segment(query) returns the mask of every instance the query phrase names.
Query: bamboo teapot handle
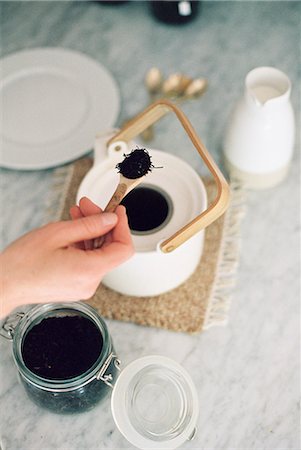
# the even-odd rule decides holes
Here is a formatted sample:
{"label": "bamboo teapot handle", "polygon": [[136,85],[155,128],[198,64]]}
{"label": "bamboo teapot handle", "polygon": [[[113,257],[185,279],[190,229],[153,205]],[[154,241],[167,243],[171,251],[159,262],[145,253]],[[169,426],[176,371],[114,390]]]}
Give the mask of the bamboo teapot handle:
{"label": "bamboo teapot handle", "polygon": [[107,142],[107,147],[114,148],[117,150],[142,132],[169,112],[174,112],[179,120],[194,146],[200,155],[213,177],[217,188],[217,194],[214,200],[208,208],[195,218],[167,239],[161,243],[160,248],[162,252],[167,253],[174,250],[198,232],[208,226],[222,215],[228,207],[230,198],[230,189],[224,177],[201,140],[197,135],[189,121],[182,111],[174,104],[168,100],[160,99],[153,103],[129,122]]}

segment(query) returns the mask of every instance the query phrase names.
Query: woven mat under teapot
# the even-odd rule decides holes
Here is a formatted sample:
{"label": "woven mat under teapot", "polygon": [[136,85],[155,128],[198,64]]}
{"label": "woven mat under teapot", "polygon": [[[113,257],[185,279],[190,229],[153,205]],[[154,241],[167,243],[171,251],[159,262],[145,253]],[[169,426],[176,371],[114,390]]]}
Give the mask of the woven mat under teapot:
{"label": "woven mat under teapot", "polygon": [[[112,319],[137,323],[141,325],[157,327],[189,333],[197,333],[215,325],[223,325],[227,323],[231,294],[235,281],[239,255],[239,230],[244,207],[244,194],[239,186],[231,182],[231,205],[225,214],[206,229],[203,254],[200,263],[193,275],[182,285],[167,293],[151,297],[133,297],[120,294],[100,284],[94,296],[86,302],[97,309],[101,316]],[[92,160],[88,158],[83,158],[67,166],[54,170],[54,183],[48,220],[70,219],[69,208],[74,205],[77,191],[81,181],[92,165]],[[209,205],[214,194],[214,181],[204,180],[207,191]]]}

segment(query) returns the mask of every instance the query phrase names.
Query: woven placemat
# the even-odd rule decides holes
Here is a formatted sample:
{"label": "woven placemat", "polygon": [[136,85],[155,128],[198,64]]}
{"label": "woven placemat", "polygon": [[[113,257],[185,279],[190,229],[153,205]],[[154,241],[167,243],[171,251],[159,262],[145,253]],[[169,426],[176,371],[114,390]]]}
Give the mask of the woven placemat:
{"label": "woven placemat", "polygon": [[[104,317],[112,319],[136,323],[142,325],[162,328],[189,333],[196,333],[215,325],[222,325],[227,323],[231,294],[234,285],[239,256],[239,230],[244,207],[244,194],[240,186],[231,182],[231,204],[226,213],[206,229],[204,248],[200,263],[192,276],[182,285],[167,293],[157,296],[140,298],[120,294],[100,284],[94,296],[86,302],[93,306]],[[70,165],[56,170],[50,210],[51,219],[69,219],[69,209],[75,202],[76,195],[80,182],[91,167],[93,161],[89,158],[83,158]],[[204,181],[207,191],[209,204],[215,192],[215,183],[206,179]]]}

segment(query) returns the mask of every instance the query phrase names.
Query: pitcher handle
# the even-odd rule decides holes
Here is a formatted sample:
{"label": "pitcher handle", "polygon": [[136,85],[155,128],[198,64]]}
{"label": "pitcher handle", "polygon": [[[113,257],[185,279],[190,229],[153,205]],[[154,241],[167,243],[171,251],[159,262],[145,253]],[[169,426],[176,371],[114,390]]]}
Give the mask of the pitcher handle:
{"label": "pitcher handle", "polygon": [[160,248],[162,252],[168,253],[174,250],[198,232],[208,226],[224,213],[229,204],[230,198],[230,190],[227,182],[208,151],[198,136],[187,118],[181,110],[174,104],[168,100],[163,99],[159,99],[135,117],[107,142],[107,146],[111,148],[117,147],[121,145],[125,142],[127,143],[165,115],[171,111],[175,113],[194,146],[197,150],[213,177],[217,188],[217,194],[211,205],[199,215],[171,236],[161,243]]}

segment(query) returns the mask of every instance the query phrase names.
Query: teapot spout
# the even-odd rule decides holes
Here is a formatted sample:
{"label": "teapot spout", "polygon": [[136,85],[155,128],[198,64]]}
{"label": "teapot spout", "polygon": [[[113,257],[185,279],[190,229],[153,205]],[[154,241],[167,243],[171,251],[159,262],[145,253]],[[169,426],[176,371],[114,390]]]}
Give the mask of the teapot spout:
{"label": "teapot spout", "polygon": [[289,100],[291,85],[289,78],[284,73],[277,69],[272,67],[260,67],[254,69],[248,73],[245,84],[247,93],[256,107],[262,107],[266,104],[276,100],[283,99]]}

